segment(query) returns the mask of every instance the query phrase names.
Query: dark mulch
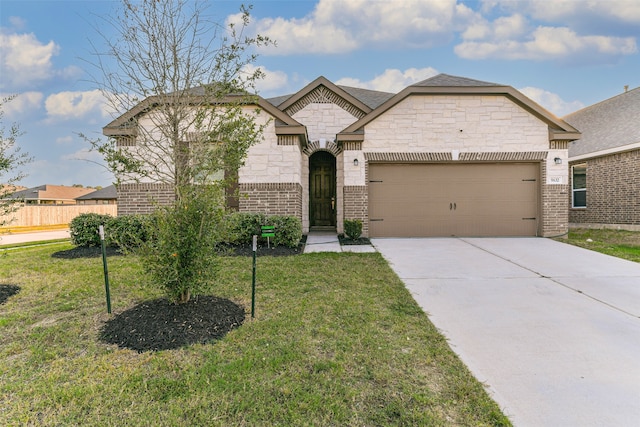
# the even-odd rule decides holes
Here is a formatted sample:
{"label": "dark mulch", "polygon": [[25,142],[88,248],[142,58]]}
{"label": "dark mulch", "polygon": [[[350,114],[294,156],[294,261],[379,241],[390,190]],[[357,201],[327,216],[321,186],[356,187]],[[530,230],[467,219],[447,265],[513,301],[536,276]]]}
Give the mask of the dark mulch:
{"label": "dark mulch", "polygon": [[0,284],[0,304],[4,304],[10,297],[16,294],[20,291],[21,287],[14,285]]}
{"label": "dark mulch", "polygon": [[[89,258],[96,258],[102,256],[102,251],[101,247],[86,247],[78,246],[72,249],[61,251],[56,252],[51,255],[54,258],[66,259]],[[123,254],[116,248],[111,247],[107,247],[105,251],[107,256],[119,256]]]}
{"label": "dark mulch", "polygon": [[352,239],[348,237],[343,234],[341,234],[337,236],[341,245],[370,245],[371,243],[369,238],[361,237],[357,239]]}
{"label": "dark mulch", "polygon": [[[303,235],[301,240],[297,247],[275,246],[272,245],[268,246],[266,242],[258,244],[256,252],[256,256],[288,256],[302,254],[304,251],[307,236]],[[244,245],[227,245],[221,247],[221,254],[231,256],[253,256],[253,249],[252,244],[246,244]]]}
{"label": "dark mulch", "polygon": [[244,308],[227,299],[210,296],[198,296],[183,304],[172,304],[166,299],[162,298],[144,302],[117,315],[105,323],[100,332],[100,339],[106,343],[113,344],[139,352],[175,349],[197,343],[206,343],[220,339],[230,331],[240,326],[245,318]]}

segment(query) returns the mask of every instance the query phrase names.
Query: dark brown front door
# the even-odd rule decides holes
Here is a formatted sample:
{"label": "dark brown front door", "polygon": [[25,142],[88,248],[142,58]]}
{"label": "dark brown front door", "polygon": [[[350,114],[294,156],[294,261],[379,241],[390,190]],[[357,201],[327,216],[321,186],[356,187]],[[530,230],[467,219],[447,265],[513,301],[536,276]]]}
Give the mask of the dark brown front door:
{"label": "dark brown front door", "polygon": [[335,226],[336,222],[335,207],[336,199],[336,160],[334,156],[327,152],[317,152],[310,157],[310,226]]}

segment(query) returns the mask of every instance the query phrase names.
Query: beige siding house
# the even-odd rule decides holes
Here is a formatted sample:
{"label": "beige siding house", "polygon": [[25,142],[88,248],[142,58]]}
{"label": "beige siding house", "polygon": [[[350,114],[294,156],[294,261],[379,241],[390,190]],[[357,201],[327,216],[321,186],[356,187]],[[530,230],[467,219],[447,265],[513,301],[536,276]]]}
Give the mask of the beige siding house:
{"label": "beige siding house", "polygon": [[[239,171],[239,210],[300,217],[305,232],[315,229],[333,229],[342,233],[344,219],[361,219],[364,226],[364,235],[369,237],[436,236],[553,236],[565,233],[568,228],[569,179],[567,145],[581,136],[575,128],[554,116],[511,87],[471,79],[440,74],[395,94],[338,86],[321,76],[295,94],[259,101],[263,119],[269,120],[263,141],[250,149],[245,164]],[[167,200],[171,190],[153,182],[131,183],[119,187],[119,213],[124,214],[147,211],[151,208],[150,199]],[[124,124],[136,112],[130,112],[106,126],[103,133],[129,144],[133,143]]]}

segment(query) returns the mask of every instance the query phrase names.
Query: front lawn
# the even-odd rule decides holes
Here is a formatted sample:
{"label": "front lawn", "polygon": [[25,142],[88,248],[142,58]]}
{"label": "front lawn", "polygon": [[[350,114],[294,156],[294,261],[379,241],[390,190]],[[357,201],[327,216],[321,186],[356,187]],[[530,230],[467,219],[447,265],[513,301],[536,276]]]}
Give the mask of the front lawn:
{"label": "front lawn", "polygon": [[578,228],[570,230],[568,238],[560,240],[567,243],[621,258],[637,262],[640,262],[640,232],[634,231],[615,230],[603,229],[583,229]]}
{"label": "front lawn", "polygon": [[[68,243],[45,246],[10,250],[0,257],[0,284],[21,287],[0,308],[0,425],[190,425],[249,426],[338,425],[342,426],[433,425],[510,425],[508,420],[450,349],[380,254],[326,253],[258,258],[256,320],[248,312],[244,323],[216,342],[162,351],[140,353],[98,341],[103,323],[113,317],[106,314],[101,258],[62,259],[51,254],[72,248]],[[113,316],[144,301],[162,296],[156,291],[137,286],[142,271],[135,256],[109,258]],[[251,257],[225,257],[217,295],[250,308]]]}

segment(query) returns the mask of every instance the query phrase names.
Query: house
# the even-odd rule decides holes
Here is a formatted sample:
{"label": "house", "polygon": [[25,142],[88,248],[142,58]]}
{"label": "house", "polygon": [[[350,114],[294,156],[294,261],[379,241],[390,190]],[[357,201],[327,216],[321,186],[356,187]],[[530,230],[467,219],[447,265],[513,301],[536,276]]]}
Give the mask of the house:
{"label": "house", "polygon": [[[321,76],[296,93],[266,100],[258,96],[257,103],[262,112],[259,120],[266,124],[263,141],[250,148],[245,163],[238,172],[239,210],[300,217],[305,232],[315,229],[334,229],[342,233],[344,219],[360,219],[363,223],[363,235],[371,237],[434,236],[559,236],[568,230],[568,143],[581,137],[576,128],[559,119],[510,86],[441,74],[393,94],[337,85]],[[150,200],[161,202],[171,199],[171,187],[145,180],[124,182],[119,187],[119,215],[148,211],[154,207]],[[137,132],[132,126],[142,126],[153,107],[153,101],[143,101],[140,105],[113,121],[102,130],[104,134],[113,138],[123,147],[135,145]]]}
{"label": "house", "polygon": [[9,198],[21,200],[25,205],[73,205],[77,204],[76,199],[96,190],[91,188],[75,187],[52,185],[47,184],[41,186],[30,188],[13,193]]}
{"label": "house", "polygon": [[569,145],[569,161],[571,181],[571,190],[569,219],[571,226],[640,230],[640,88],[636,88],[568,115],[563,119],[583,132],[580,141]]}
{"label": "house", "polygon": [[76,198],[77,204],[80,205],[117,204],[117,191],[115,185],[110,186],[106,187]]}

